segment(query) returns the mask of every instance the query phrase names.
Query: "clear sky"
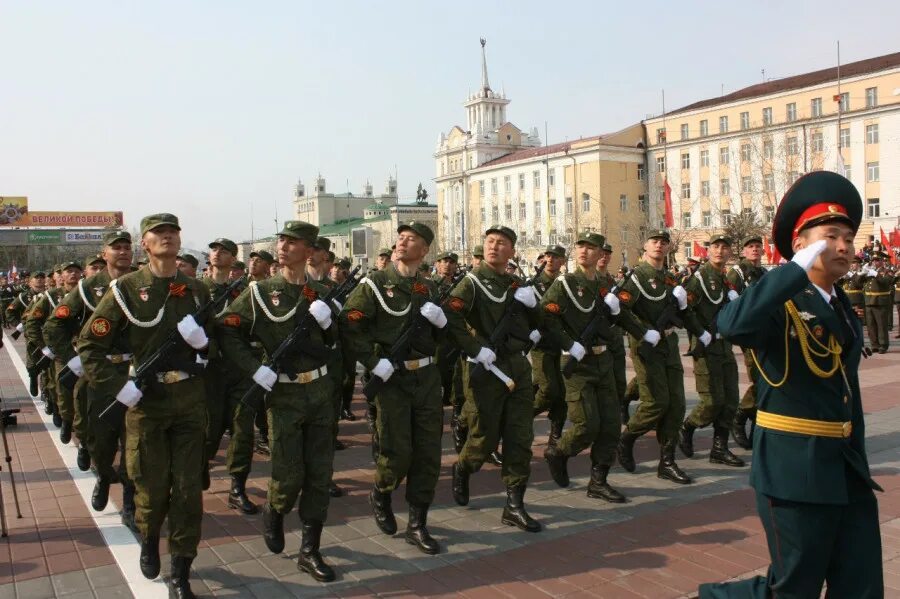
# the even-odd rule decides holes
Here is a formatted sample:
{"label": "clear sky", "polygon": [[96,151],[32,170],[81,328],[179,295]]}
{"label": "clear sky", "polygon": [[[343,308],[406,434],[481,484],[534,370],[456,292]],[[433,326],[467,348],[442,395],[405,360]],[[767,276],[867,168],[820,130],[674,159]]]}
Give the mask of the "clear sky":
{"label": "clear sky", "polygon": [[439,133],[464,122],[463,99],[480,81],[480,37],[486,37],[491,86],[512,98],[507,117],[520,128],[538,127],[543,140],[546,120],[550,143],[617,130],[660,111],[663,88],[668,110],[763,80],[788,76],[836,64],[835,42],[840,38],[843,63],[899,51],[900,1],[619,2],[440,2],[158,1],[149,2],[0,0],[0,196],[28,195],[31,210],[123,210],[129,228],[147,213],[168,211],[182,218],[184,245],[198,248],[217,236],[250,239],[252,219],[257,237],[273,233],[276,206],[281,222],[292,214],[292,189],[300,177],[309,186],[320,171],[333,191],[359,193],[368,178],[379,192],[396,167],[402,201],[410,201],[420,180],[433,193],[433,154]]}

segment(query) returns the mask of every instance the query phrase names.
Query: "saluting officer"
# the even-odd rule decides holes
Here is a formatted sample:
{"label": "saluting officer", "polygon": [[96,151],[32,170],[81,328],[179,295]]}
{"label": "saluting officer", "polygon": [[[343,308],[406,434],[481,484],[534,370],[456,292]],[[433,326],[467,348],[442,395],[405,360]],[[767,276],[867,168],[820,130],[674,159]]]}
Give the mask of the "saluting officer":
{"label": "saluting officer", "polygon": [[[423,223],[413,221],[399,226],[394,262],[365,278],[349,297],[342,312],[344,339],[366,369],[385,382],[375,399],[377,406],[376,432],[379,447],[374,484],[370,497],[376,523],[385,534],[392,535],[398,530],[391,504],[391,493],[406,479],[406,500],[410,508],[405,540],[427,554],[437,554],[441,548],[427,531],[427,513],[432,502],[440,470],[442,423],[441,376],[434,364],[439,332],[447,325],[447,319],[442,309],[433,302],[439,293],[437,284],[417,269],[427,253],[434,236],[432,230]],[[388,359],[387,354],[411,321],[421,315],[432,325],[422,338],[412,340],[410,352],[395,363]]]}
{"label": "saluting officer", "polygon": [[106,357],[119,352],[118,338],[122,337],[134,353],[133,364],[138,368],[176,329],[184,342],[175,347],[149,385],[140,390],[131,379],[114,395],[117,401],[129,407],[126,417],[126,453],[127,471],[136,488],[136,523],[142,537],[140,567],[145,577],[152,579],[160,574],[159,535],[163,522],[167,520],[168,544],[171,560],[170,592],[177,597],[193,597],[189,584],[190,566],[196,554],[201,532],[202,504],[201,472],[203,468],[206,421],[205,386],[202,375],[209,339],[202,323],[196,322],[192,314],[209,301],[209,293],[200,282],[181,273],[175,265],[181,242],[179,221],[173,214],[162,213],[144,217],[141,222],[141,245],[148,257],[148,266],[114,280],[79,335],[78,350],[88,380],[98,387],[122,380],[119,367]]}
{"label": "saluting officer", "polygon": [[819,597],[826,582],[829,597],[879,598],[884,596],[880,532],[875,490],[882,490],[871,477],[865,449],[865,431],[858,373],[863,344],[862,327],[852,315],[848,296],[834,284],[848,270],[855,236],[862,216],[862,202],[854,184],[834,172],[816,171],[799,178],[782,199],[773,224],[773,238],[781,255],[792,261],[772,271],[723,310],[718,321],[722,336],[749,349],[760,366],[761,378],[750,482],[756,492],[757,509],[767,537],[771,561],[767,575],[733,583],[700,586],[700,598],[746,597]]}
{"label": "saluting officer", "polygon": [[[536,416],[546,411],[550,425],[548,440],[548,446],[556,444],[561,437],[566,418],[566,391],[560,368],[561,350],[550,336],[544,336],[531,351],[531,359],[535,392],[534,415]],[[546,247],[544,254],[544,268],[533,287],[540,301],[556,279],[560,276],[561,268],[565,264],[567,253],[560,245]]]}
{"label": "saluting officer", "polygon": [[[307,275],[307,260],[315,250],[319,227],[302,221],[287,221],[278,236],[277,253],[281,273],[264,281],[253,281],[231,305],[228,312],[218,318],[225,355],[245,373],[268,392],[266,400],[271,438],[272,476],[264,509],[264,537],[267,547],[274,553],[282,553],[285,544],[283,519],[298,502],[302,537],[297,567],[323,582],[334,580],[334,570],[322,560],[320,552],[321,533],[327,515],[334,448],[333,426],[334,422],[333,378],[329,374],[328,355],[336,334],[331,308],[322,301],[330,290]],[[259,341],[267,355],[271,355],[308,312],[316,320],[301,348],[294,348],[283,362],[282,372],[277,373],[262,363],[250,342]]]}

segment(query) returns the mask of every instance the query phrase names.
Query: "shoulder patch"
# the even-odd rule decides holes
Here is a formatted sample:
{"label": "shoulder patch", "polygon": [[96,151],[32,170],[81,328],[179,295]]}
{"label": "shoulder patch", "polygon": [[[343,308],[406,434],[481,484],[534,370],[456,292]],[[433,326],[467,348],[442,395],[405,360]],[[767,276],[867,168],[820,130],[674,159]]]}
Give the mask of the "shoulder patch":
{"label": "shoulder patch", "polygon": [[544,307],[545,311],[553,314],[557,314],[560,312],[560,308],[559,304],[552,302],[548,302]]}
{"label": "shoulder patch", "polygon": [[451,309],[458,312],[465,309],[465,301],[461,298],[457,297],[453,297],[449,300],[448,304]]}
{"label": "shoulder patch", "polygon": [[627,291],[622,290],[618,294],[618,298],[620,301],[627,302],[631,301],[632,297],[632,295]]}
{"label": "shoulder patch", "polygon": [[606,287],[601,287],[599,290],[599,295],[601,298],[606,296],[609,291]]}
{"label": "shoulder patch", "polygon": [[318,296],[317,292],[309,286],[305,285],[302,292],[305,297],[310,303],[316,300]]}
{"label": "shoulder patch", "polygon": [[54,314],[57,319],[67,319],[71,314],[70,308],[66,305],[62,305],[57,307]]}
{"label": "shoulder patch", "polygon": [[412,287],[412,291],[417,294],[424,295],[429,295],[429,291],[427,285],[420,282],[415,282]]}
{"label": "shoulder patch", "polygon": [[347,319],[351,322],[357,322],[363,319],[365,315],[362,311],[354,309],[349,311],[347,315]]}
{"label": "shoulder patch", "polygon": [[92,334],[96,337],[104,337],[110,332],[111,328],[110,322],[106,319],[101,317],[97,317],[91,324],[90,329]]}
{"label": "shoulder patch", "polygon": [[234,327],[239,327],[241,323],[241,319],[240,315],[232,313],[225,316],[222,322],[223,326]]}

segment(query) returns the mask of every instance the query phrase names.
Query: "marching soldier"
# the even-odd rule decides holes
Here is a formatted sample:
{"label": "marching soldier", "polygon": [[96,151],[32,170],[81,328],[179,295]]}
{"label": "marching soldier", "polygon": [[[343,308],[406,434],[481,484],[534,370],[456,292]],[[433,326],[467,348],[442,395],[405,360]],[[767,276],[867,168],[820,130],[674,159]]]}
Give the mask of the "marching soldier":
{"label": "marching soldier", "polygon": [[10,284],[6,275],[0,276],[0,317],[2,317],[2,323],[4,328],[8,328],[10,326],[7,319],[6,310],[16,297],[16,292],[14,286]]}
{"label": "marching soldier", "polygon": [[[544,336],[531,351],[531,359],[535,392],[534,416],[547,411],[550,425],[548,446],[556,444],[561,437],[566,418],[566,391],[560,368],[561,350],[554,342],[551,336]],[[533,287],[540,301],[556,279],[566,261],[567,253],[560,245],[547,247],[543,253],[545,266]]]}
{"label": "marching soldier", "polygon": [[[681,316],[690,333],[700,336],[703,332],[687,309],[687,291],[665,272],[664,261],[670,247],[670,236],[667,230],[650,230],[645,242],[642,261],[635,267],[631,277],[624,282],[618,296],[624,309],[630,310],[639,321],[642,337],[631,333],[629,343],[640,394],[640,404],[635,414],[631,416],[620,438],[618,449],[619,462],[626,471],[634,472],[636,467],[633,455],[633,447],[636,439],[654,428],[660,448],[660,459],[657,471],[657,476],[683,485],[693,482],[677,465],[674,454],[679,430],[686,411],[683,380],[684,376],[678,346],[678,336],[676,332],[677,316]],[[652,347],[645,358],[638,353],[642,341]],[[664,321],[666,315],[676,316]]]}
{"label": "marching soldier", "polygon": [[478,245],[473,248],[472,257],[470,264],[470,269],[473,270],[477,268],[481,265],[484,260],[484,254],[483,245]]}
{"label": "marching soldier", "polygon": [[375,270],[381,270],[385,269],[391,260],[393,252],[393,248],[389,248],[385,247],[380,249],[375,261]]}
{"label": "marching soldier", "polygon": [[[262,281],[253,281],[232,304],[228,312],[217,319],[226,356],[256,383],[268,391],[266,399],[271,437],[272,473],[264,513],[264,537],[267,547],[274,553],[282,553],[285,544],[283,520],[299,501],[302,538],[297,567],[323,582],[334,580],[334,570],[322,560],[320,552],[321,533],[327,515],[334,448],[333,426],[335,421],[332,378],[329,374],[330,364],[326,358],[335,336],[331,308],[322,301],[330,289],[311,278],[307,272],[307,261],[317,244],[318,227],[302,221],[287,221],[278,236],[277,253],[281,274]],[[259,340],[265,353],[271,355],[307,312],[316,320],[301,348],[293,348],[278,374],[262,363],[250,343]]]}
{"label": "marching soldier", "polygon": [[106,262],[101,252],[94,256],[93,256],[85,261],[84,270],[84,277],[87,278],[99,273],[101,271],[106,268]]}
{"label": "marching soldier", "polygon": [[719,330],[726,338],[752,351],[760,367],[759,401],[750,478],[772,561],[767,575],[729,584],[701,585],[700,598],[751,597],[819,597],[824,583],[832,597],[879,598],[884,596],[881,544],[877,503],[873,490],[882,490],[871,477],[865,449],[865,428],[858,373],[863,343],[862,327],[851,314],[851,302],[834,284],[848,270],[854,238],[862,216],[862,200],[852,183],[834,172],[816,171],[799,178],[783,197],[773,224],[773,238],[780,253],[791,262],[772,271],[719,314]]}
{"label": "marching soldier", "polygon": [[[507,501],[501,520],[505,524],[530,532],[539,532],[542,526],[528,514],[524,506],[524,494],[530,474],[531,446],[533,439],[533,391],[530,365],[522,352],[539,339],[537,301],[533,288],[514,285],[515,279],[505,272],[507,262],[515,253],[516,233],[504,226],[493,226],[484,233],[485,261],[468,275],[453,291],[445,309],[450,336],[468,358],[462,371],[466,398],[463,415],[469,427],[469,434],[453,468],[452,492],[458,505],[467,505],[469,498],[469,476],[480,469],[502,437],[505,446],[501,474],[507,489]],[[512,302],[522,303],[526,315],[511,323],[509,335],[495,347],[489,347],[492,333],[508,311],[513,310]],[[480,380],[473,380],[477,365],[483,369]]]}
{"label": "marching soldier", "polygon": [[[702,336],[691,339],[691,347],[694,352],[694,376],[700,400],[681,426],[679,446],[686,457],[694,457],[693,436],[695,430],[712,424],[714,428],[713,443],[709,458],[709,462],[739,467],[745,463],[728,449],[728,439],[738,402],[739,391],[737,365],[731,343],[714,334],[716,318],[720,310],[730,301],[737,299],[738,294],[726,279],[725,268],[731,256],[732,239],[724,234],[718,234],[711,237],[708,249],[708,260],[685,284],[689,307],[704,330]],[[698,350],[698,344],[702,344],[703,348]]]}
{"label": "marching soldier", "polygon": [[259,281],[270,277],[269,271],[270,266],[274,261],[274,257],[268,252],[264,250],[250,252],[249,269],[248,275],[250,280]]}
{"label": "marching soldier", "polygon": [[[608,344],[608,351],[612,354],[613,364],[613,375],[616,387],[616,395],[619,406],[626,405],[625,414],[629,413],[625,402],[625,395],[627,386],[626,369],[626,354],[623,329],[615,322],[610,325],[613,332],[613,339]],[[613,248],[607,241],[603,246],[597,266],[597,270],[601,280],[601,286],[610,291],[617,283],[616,279],[608,272],[608,265],[611,259]],[[625,417],[623,423],[628,423]]]}
{"label": "marching soldier", "polygon": [[[743,243],[741,259],[727,272],[726,279],[738,295],[757,283],[766,272],[761,263],[763,239],[759,236],[753,235],[745,239]],[[746,432],[746,424],[748,420],[754,423],[755,417],[759,373],[749,352],[743,352],[745,364],[750,384],[741,399],[733,420],[731,424],[732,434],[737,445],[744,449],[751,449],[752,443]]]}
{"label": "marching soldier", "polygon": [[[345,324],[344,340],[366,369],[386,383],[376,396],[378,451],[374,488],[369,495],[376,523],[385,534],[392,535],[398,530],[391,504],[391,493],[406,479],[406,498],[409,508],[406,541],[428,555],[439,553],[440,547],[427,530],[427,513],[432,502],[440,470],[442,424],[441,375],[434,366],[439,330],[446,326],[448,320],[440,307],[433,302],[439,293],[437,284],[418,271],[418,266],[428,251],[434,236],[432,230],[423,223],[412,222],[399,226],[395,261],[364,280],[349,297],[341,316]],[[394,364],[387,355],[411,319],[420,315],[429,321],[431,330],[415,341],[408,354]],[[455,254],[442,258],[455,265]],[[451,265],[443,264],[441,269],[447,274]]]}
{"label": "marching soldier", "polygon": [[863,290],[865,301],[865,321],[869,339],[873,350],[879,353],[887,353],[889,347],[890,321],[892,308],[893,288],[894,277],[887,273],[883,261],[888,257],[884,252],[873,252],[870,266],[863,273]]}
{"label": "marching soldier", "polygon": [[[440,375],[442,392],[442,405],[452,405],[451,395],[453,390],[455,366],[457,362],[459,353],[451,342],[445,340],[438,347],[436,357],[438,370]],[[431,278],[436,284],[440,293],[445,287],[450,285],[458,269],[458,254],[451,252],[445,252],[437,256],[435,263],[436,272]]]}
{"label": "marching soldier", "polygon": [[141,244],[148,257],[148,265],[114,280],[79,335],[78,350],[88,380],[97,387],[121,380],[120,368],[106,357],[116,353],[120,337],[134,353],[133,362],[136,369],[176,330],[184,342],[175,347],[149,385],[140,390],[131,379],[116,393],[115,400],[129,407],[126,416],[126,462],[128,475],[135,484],[136,523],[142,537],[140,563],[142,574],[151,580],[159,575],[159,535],[163,522],[167,520],[169,550],[171,557],[170,594],[176,597],[193,597],[189,583],[190,569],[200,538],[202,507],[201,475],[205,462],[204,449],[206,422],[205,386],[202,365],[208,351],[209,339],[201,323],[195,321],[193,313],[209,301],[208,291],[200,282],[181,273],[175,265],[181,242],[179,221],[174,215],[162,213],[144,217],[141,222]]}
{"label": "marching soldier", "polygon": [[197,258],[189,254],[185,254],[185,255],[177,257],[176,262],[177,268],[186,275],[190,277],[197,277],[197,269],[199,265]]}
{"label": "marching soldier", "polygon": [[12,326],[20,333],[24,333],[24,315],[33,300],[38,294],[43,293],[46,287],[46,274],[41,271],[36,271],[27,277],[27,286],[16,295],[6,308],[6,314],[7,322]]}

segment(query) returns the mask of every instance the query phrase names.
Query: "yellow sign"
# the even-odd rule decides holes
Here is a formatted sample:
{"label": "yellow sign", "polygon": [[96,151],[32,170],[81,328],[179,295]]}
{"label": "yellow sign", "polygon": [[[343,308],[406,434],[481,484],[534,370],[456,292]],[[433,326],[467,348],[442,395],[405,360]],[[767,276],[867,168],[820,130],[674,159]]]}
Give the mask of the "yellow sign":
{"label": "yellow sign", "polygon": [[122,227],[124,223],[123,212],[63,212],[35,211],[29,213],[13,226],[32,227]]}
{"label": "yellow sign", "polygon": [[15,197],[5,196],[0,198],[0,226],[19,226],[18,221],[28,214],[28,201],[27,197]]}

